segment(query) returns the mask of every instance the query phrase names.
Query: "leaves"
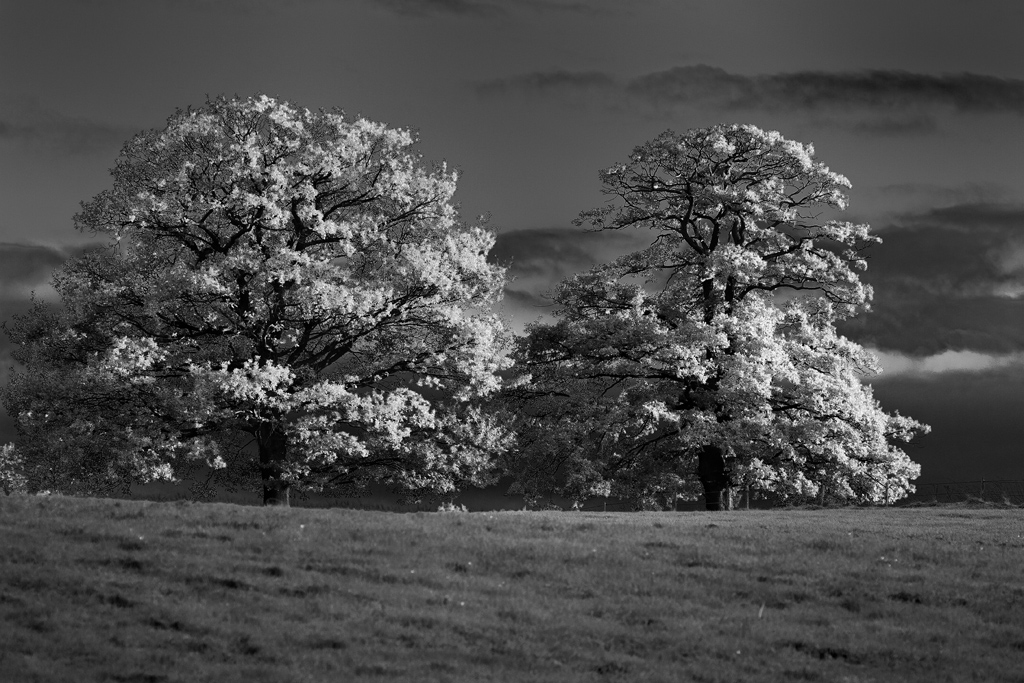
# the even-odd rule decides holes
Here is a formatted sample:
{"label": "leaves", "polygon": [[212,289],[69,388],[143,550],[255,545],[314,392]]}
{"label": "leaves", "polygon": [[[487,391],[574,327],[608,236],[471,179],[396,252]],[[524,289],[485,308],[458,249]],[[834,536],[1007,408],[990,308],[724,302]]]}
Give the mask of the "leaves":
{"label": "leaves", "polygon": [[[495,391],[508,333],[488,308],[501,297],[505,270],[486,262],[494,234],[462,222],[453,203],[457,174],[421,163],[412,133],[333,111],[312,112],[265,96],[246,99],[213,99],[200,109],[175,112],[164,129],[142,132],[126,144],[112,172],[114,184],[85,205],[75,219],[78,229],[109,237],[110,247],[68,262],[54,278],[66,312],[41,335],[16,337],[31,370],[12,387],[12,408],[22,419],[23,435],[53,446],[58,423],[67,442],[86,448],[72,424],[90,424],[81,434],[102,434],[111,446],[107,461],[125,462],[122,481],[166,475],[192,460],[250,470],[254,457],[284,462],[279,479],[315,488],[360,469],[397,481],[451,488],[455,477],[475,477],[490,463],[477,452],[452,445],[468,437],[465,426],[439,414],[457,414],[456,404]],[[34,373],[59,345],[63,326],[82,330],[81,351],[64,360],[59,374]],[[40,407],[59,405],[71,386],[79,406],[37,421]],[[98,452],[92,470],[100,481],[112,475]],[[264,450],[237,445],[241,434]]]}
{"label": "leaves", "polygon": [[490,308],[500,298],[505,271],[487,262],[494,234],[461,221],[453,201],[457,176],[442,165],[427,169],[415,151],[413,134],[332,111],[313,112],[262,96],[248,99],[213,99],[200,109],[176,112],[164,129],[141,133],[126,144],[113,170],[114,182],[76,215],[77,228],[109,237],[109,246],[69,261],[54,277],[64,311],[38,306],[7,328],[26,373],[15,373],[3,399],[21,430],[20,463],[34,488],[88,492],[207,470],[210,482],[262,479],[265,487],[338,488],[375,480],[446,495],[465,483],[493,483],[500,468],[529,502],[554,492],[578,502],[592,495],[622,496],[640,507],[666,506],[720,480],[790,499],[823,495],[835,500],[892,501],[908,492],[919,469],[898,446],[928,427],[882,410],[863,379],[878,368],[870,354],[836,333],[836,322],[866,309],[872,291],[859,280],[864,245],[878,241],[867,226],[838,221],[831,215],[845,208],[848,180],[814,159],[814,148],[752,126],[716,126],[680,134],[666,132],[600,174],[608,203],[577,220],[599,230],[650,229],[650,246],[564,280],[556,289],[557,320],[532,324],[516,343]]}
{"label": "leaves", "polygon": [[856,275],[865,266],[858,250],[875,240],[868,227],[819,218],[823,210],[845,208],[847,180],[813,159],[813,148],[751,126],[717,126],[680,135],[668,132],[634,150],[629,161],[601,172],[608,205],[582,213],[578,222],[601,230],[645,228],[656,235],[649,247],[562,281],[555,293],[558,320],[532,326],[514,354],[524,376],[508,397],[524,415],[519,426],[527,447],[514,464],[519,489],[551,492],[577,499],[602,486],[642,507],[663,496],[696,495],[694,476],[708,448],[723,455],[731,486],[748,485],[784,498],[812,497],[824,490],[833,499],[882,502],[906,495],[920,468],[894,445],[928,429],[923,424],[884,412],[861,379],[878,369],[870,354],[835,332],[835,322],[865,307],[872,294]]}

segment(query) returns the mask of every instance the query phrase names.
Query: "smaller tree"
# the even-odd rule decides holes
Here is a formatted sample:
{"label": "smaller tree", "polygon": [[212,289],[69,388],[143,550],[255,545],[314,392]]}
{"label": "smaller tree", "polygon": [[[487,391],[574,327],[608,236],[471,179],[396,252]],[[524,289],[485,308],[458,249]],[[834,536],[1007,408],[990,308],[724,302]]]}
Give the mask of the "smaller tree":
{"label": "smaller tree", "polygon": [[890,501],[908,493],[920,469],[895,445],[928,428],[910,419],[885,413],[861,378],[878,370],[875,360],[859,346],[835,333],[835,322],[866,307],[871,294],[856,273],[866,265],[859,249],[875,239],[866,226],[819,219],[822,209],[845,207],[847,180],[813,160],[813,149],[751,126],[718,126],[677,135],[669,132],[636,149],[628,162],[601,172],[610,205],[582,214],[580,220],[602,229],[652,229],[652,246],[563,281],[556,291],[557,321],[532,325],[514,356],[529,379],[511,394],[523,416],[526,447],[512,469],[522,472],[517,487],[532,491],[551,488],[576,499],[605,489],[645,507],[702,489],[709,509],[730,508],[732,488],[745,485],[789,499],[807,499],[826,491],[833,500]]}

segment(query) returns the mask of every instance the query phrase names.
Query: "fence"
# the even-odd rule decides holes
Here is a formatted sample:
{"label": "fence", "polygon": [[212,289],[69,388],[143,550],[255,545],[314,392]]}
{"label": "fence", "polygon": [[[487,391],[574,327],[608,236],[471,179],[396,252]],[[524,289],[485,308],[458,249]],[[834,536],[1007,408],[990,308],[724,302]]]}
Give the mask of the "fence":
{"label": "fence", "polygon": [[[971,481],[928,483],[917,483],[915,493],[894,503],[898,505],[930,503],[952,503],[972,501],[983,501],[1024,505],[1024,480],[1000,480],[980,479]],[[751,503],[745,490],[739,488],[733,502],[737,509],[750,508],[765,508],[776,507],[781,504],[770,496],[759,496],[755,493]],[[629,511],[631,506],[627,501],[591,499],[581,509],[588,511]],[[679,501],[675,509],[680,511],[704,510],[703,498],[695,501]]]}
{"label": "fence", "polygon": [[1024,505],[1024,480],[995,480],[982,479],[973,481],[930,483],[916,483],[917,491],[897,504],[932,502],[947,503],[980,500],[995,502],[1007,502],[1018,505]]}

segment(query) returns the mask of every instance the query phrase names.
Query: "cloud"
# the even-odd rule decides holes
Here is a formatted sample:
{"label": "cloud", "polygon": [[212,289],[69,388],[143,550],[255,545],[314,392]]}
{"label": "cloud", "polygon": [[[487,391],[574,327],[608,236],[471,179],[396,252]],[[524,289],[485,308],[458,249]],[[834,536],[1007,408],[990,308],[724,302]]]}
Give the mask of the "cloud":
{"label": "cloud", "polygon": [[60,250],[53,247],[0,243],[0,300],[10,300],[27,298],[33,290],[48,286],[48,282],[53,270],[63,263],[68,256]]}
{"label": "cloud", "polygon": [[505,0],[501,2],[496,0],[378,0],[379,4],[389,10],[399,14],[418,17],[448,15],[489,18],[506,16],[511,9],[522,8],[538,12],[557,11],[583,12],[592,13],[595,9],[586,2],[578,2],[551,0]]}
{"label": "cloud", "polygon": [[1021,463],[1020,443],[1024,443],[1024,422],[1019,417],[1024,404],[1020,389],[1024,384],[1024,367],[1020,363],[973,371],[915,372],[880,376],[881,381],[872,381],[875,396],[887,410],[897,410],[933,426],[933,432],[911,445],[910,457],[922,465],[922,481],[961,481],[971,479],[1020,479]]}
{"label": "cloud", "polygon": [[880,135],[902,135],[932,132],[938,126],[933,115],[942,108],[964,113],[1005,113],[1024,115],[1024,80],[969,73],[934,75],[892,70],[873,70],[840,72],[804,71],[749,75],[736,74],[717,67],[699,64],[653,72],[623,81],[601,71],[576,72],[561,70],[539,71],[474,83],[475,90],[482,97],[508,96],[513,94],[551,98],[586,95],[603,98],[609,108],[621,108],[624,100],[653,107],[710,107],[725,111],[785,111],[811,114],[828,124]]}
{"label": "cloud", "polygon": [[575,273],[585,270],[598,263],[609,261],[621,254],[644,247],[651,241],[649,236],[625,231],[603,231],[597,232],[571,228],[536,228],[500,232],[490,255],[491,260],[509,266],[509,274],[518,281],[531,280],[553,287],[558,281]]}
{"label": "cloud", "polygon": [[79,255],[87,250],[96,248],[96,244],[60,248],[48,246],[0,242],[0,301],[4,315],[10,314],[14,308],[27,308],[30,297],[34,291],[38,298],[47,299],[52,298],[56,295],[49,283],[54,270],[69,258]]}
{"label": "cloud", "polygon": [[[857,341],[911,358],[939,358],[912,367],[929,369],[979,359],[967,356],[940,356],[945,352],[971,352],[997,358],[1024,351],[1024,216],[1024,205],[996,202],[973,201],[901,213],[880,228],[883,243],[868,250],[869,267],[863,278],[875,288],[873,310],[841,324],[841,331]],[[505,308],[518,320],[532,320],[551,311],[550,300],[545,298],[563,278],[649,245],[650,235],[641,232],[609,231],[592,233],[577,229],[542,228],[500,232],[490,259],[508,266],[512,281],[506,291]],[[910,361],[893,367],[910,367]]]}
{"label": "cloud", "polygon": [[978,229],[991,227],[1010,228],[1024,232],[1024,206],[1006,203],[980,202],[968,202],[933,208],[928,211],[903,214],[896,218],[895,228],[925,228],[940,227],[961,232],[974,232]]}
{"label": "cloud", "polygon": [[899,182],[880,186],[874,190],[884,197],[887,204],[907,200],[918,212],[932,209],[939,205],[950,206],[958,204],[995,204],[1004,203],[1012,194],[1010,186],[988,182],[972,182],[954,185],[919,182]]}
{"label": "cloud", "polygon": [[381,4],[388,9],[396,13],[410,16],[453,15],[490,17],[504,14],[503,9],[494,3],[477,0],[383,0]]}
{"label": "cloud", "polygon": [[594,232],[576,228],[533,228],[500,232],[489,256],[491,261],[507,266],[510,282],[505,291],[504,309],[513,316],[515,328],[521,329],[521,324],[551,313],[553,308],[549,295],[561,280],[598,264],[609,261],[622,254],[645,247],[650,243],[650,236],[621,231],[608,231]]}
{"label": "cloud", "polygon": [[[460,17],[501,18],[520,8],[537,12],[561,11],[593,14],[603,11],[590,0],[362,0],[361,4],[372,9],[379,9],[396,14],[413,17],[449,16]],[[340,5],[336,0],[149,0],[149,4],[161,4],[177,11],[199,11],[246,15],[288,12],[297,9],[320,9]],[[92,5],[107,10],[137,3],[133,0],[74,0],[80,4]]]}
{"label": "cloud", "polygon": [[1024,205],[1003,203],[971,202],[898,215],[878,231],[884,244],[869,251],[870,269],[881,271],[884,276],[909,278],[929,290],[949,297],[1006,296],[1017,298],[1012,293],[1024,288]]}
{"label": "cloud", "polygon": [[1024,115],[1024,81],[970,73],[948,74],[938,76],[900,71],[871,70],[854,72],[807,71],[747,76],[729,73],[722,69],[705,65],[674,68],[641,76],[627,84],[627,90],[637,96],[657,102],[702,102],[728,109],[783,109],[860,108],[898,110],[909,107],[942,105],[965,111],[1005,111]]}
{"label": "cloud", "polygon": [[529,309],[537,309],[534,313],[535,316],[547,315],[554,309],[555,305],[553,301],[549,296],[511,287],[506,287],[503,300],[506,307],[514,311],[525,311]]}
{"label": "cloud", "polygon": [[1024,206],[1004,203],[969,202],[898,215],[877,231],[884,242],[867,250],[869,267],[864,279],[875,287],[873,311],[843,324],[843,332],[864,343],[920,357],[936,355],[946,351],[973,351],[989,354],[1011,354],[1024,349],[1024,259]]}
{"label": "cloud", "polygon": [[91,120],[87,118],[69,116],[45,107],[34,101],[0,101],[0,142],[41,146],[61,155],[77,155],[111,151],[115,153],[125,141],[138,131],[129,127]]}
{"label": "cloud", "polygon": [[883,369],[883,373],[879,378],[883,380],[894,376],[907,375],[931,375],[954,372],[981,372],[1000,371],[1010,368],[1024,369],[1024,351],[998,354],[964,350],[948,350],[928,356],[916,357],[898,351],[874,349],[870,349],[878,358]]}

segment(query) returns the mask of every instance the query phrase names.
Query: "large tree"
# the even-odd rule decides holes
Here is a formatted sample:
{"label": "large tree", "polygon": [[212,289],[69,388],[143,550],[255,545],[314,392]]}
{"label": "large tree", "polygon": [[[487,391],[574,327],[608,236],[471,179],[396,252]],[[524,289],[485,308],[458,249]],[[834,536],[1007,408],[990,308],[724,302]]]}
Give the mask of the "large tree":
{"label": "large tree", "polygon": [[581,214],[577,222],[599,230],[651,230],[651,246],[563,281],[553,296],[559,308],[555,322],[533,324],[515,354],[528,380],[510,394],[520,407],[522,449],[509,455],[508,470],[517,474],[516,487],[531,496],[547,490],[580,499],[597,492],[625,497],[644,507],[702,490],[709,510],[730,507],[732,488],[745,485],[786,498],[826,497],[839,500],[893,501],[909,492],[920,469],[895,445],[928,428],[910,419],[885,413],[861,379],[879,368],[868,352],[836,333],[835,322],[866,308],[872,292],[857,276],[866,265],[863,246],[878,241],[866,226],[822,218],[826,212],[845,208],[847,180],[813,159],[813,148],[751,126],[735,125],[664,134],[634,150],[628,161],[600,172],[607,205]]}
{"label": "large tree", "polygon": [[502,294],[504,270],[486,262],[494,234],[462,222],[452,201],[457,175],[443,166],[425,167],[409,132],[333,111],[311,111],[264,96],[210,100],[201,108],[175,112],[163,129],[141,133],[125,145],[112,172],[114,185],[87,203],[75,218],[77,229],[109,238],[109,246],[68,262],[54,278],[64,309],[56,313],[41,306],[7,326],[26,370],[14,375],[5,400],[21,431],[20,451],[36,486],[100,491],[106,485],[175,477],[196,462],[241,478],[258,472],[265,504],[287,503],[292,485],[316,489],[368,479],[385,480],[415,489],[450,491],[461,482],[486,480],[500,434],[471,400],[495,391],[507,334],[489,308]]}

